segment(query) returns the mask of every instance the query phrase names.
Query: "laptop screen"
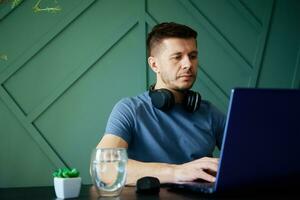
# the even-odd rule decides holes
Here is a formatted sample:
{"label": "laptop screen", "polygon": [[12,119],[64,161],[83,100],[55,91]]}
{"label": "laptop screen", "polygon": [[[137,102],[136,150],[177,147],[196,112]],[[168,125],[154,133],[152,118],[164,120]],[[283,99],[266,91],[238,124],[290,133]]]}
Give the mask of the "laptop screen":
{"label": "laptop screen", "polygon": [[291,181],[300,176],[300,148],[298,147],[300,140],[300,90],[284,89],[259,89],[241,88],[232,90],[223,142],[221,150],[219,168],[217,176],[216,187],[217,191],[223,191],[240,188],[262,186],[268,186],[273,187],[275,183],[277,187],[287,186],[286,181]]}

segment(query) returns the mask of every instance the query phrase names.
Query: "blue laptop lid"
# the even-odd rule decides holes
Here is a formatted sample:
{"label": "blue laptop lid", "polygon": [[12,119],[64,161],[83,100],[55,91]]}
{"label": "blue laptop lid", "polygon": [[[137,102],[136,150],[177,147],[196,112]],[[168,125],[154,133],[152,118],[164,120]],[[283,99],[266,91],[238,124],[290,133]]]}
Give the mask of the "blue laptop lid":
{"label": "blue laptop lid", "polygon": [[300,176],[300,90],[284,89],[253,89],[245,88],[243,89],[234,89],[232,90],[225,131],[220,157],[220,162],[215,189],[218,191],[225,191],[233,189],[261,186],[272,186],[275,184],[278,186],[287,186],[287,181],[299,180]]}

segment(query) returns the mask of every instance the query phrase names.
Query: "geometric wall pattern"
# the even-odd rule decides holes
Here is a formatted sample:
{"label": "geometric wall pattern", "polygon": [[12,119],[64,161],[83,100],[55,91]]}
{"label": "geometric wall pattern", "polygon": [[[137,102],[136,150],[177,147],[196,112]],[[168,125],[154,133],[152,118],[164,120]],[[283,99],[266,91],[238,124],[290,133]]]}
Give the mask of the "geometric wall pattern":
{"label": "geometric wall pattern", "polygon": [[[0,62],[0,187],[43,185],[52,185],[51,173],[55,168],[65,166],[75,167],[79,169],[84,183],[90,183],[88,170],[90,153],[102,137],[108,116],[114,104],[122,97],[135,95],[145,90],[155,79],[146,62],[146,48],[145,43],[147,32],[157,23],[165,21],[173,21],[189,25],[198,31],[199,65],[198,79],[193,88],[200,91],[203,97],[210,100],[226,113],[231,87],[260,87],[261,75],[264,70],[264,61],[274,13],[278,2],[271,0],[230,0],[226,1],[212,0],[100,0],[86,0],[58,1],[63,11],[55,14],[44,13],[34,14],[31,9],[35,1],[24,1],[13,10],[4,5],[0,5],[0,53],[6,53],[9,60]],[[285,79],[290,83],[288,87],[299,88],[300,72],[299,60],[300,52],[298,48],[295,64],[288,69],[290,76]]]}

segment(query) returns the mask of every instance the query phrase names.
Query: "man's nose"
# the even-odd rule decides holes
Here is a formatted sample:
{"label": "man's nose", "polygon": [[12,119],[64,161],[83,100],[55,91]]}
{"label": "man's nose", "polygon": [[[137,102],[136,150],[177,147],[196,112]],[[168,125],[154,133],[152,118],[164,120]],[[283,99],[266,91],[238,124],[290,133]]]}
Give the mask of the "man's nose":
{"label": "man's nose", "polygon": [[191,68],[192,63],[189,57],[190,56],[185,56],[182,61],[182,67],[183,69],[187,69]]}

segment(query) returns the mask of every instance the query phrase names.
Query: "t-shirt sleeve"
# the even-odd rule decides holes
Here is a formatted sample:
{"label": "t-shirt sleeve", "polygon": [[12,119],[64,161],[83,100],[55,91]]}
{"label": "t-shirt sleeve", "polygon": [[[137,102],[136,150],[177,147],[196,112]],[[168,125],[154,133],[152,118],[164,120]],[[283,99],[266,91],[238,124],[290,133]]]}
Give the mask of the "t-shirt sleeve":
{"label": "t-shirt sleeve", "polygon": [[225,128],[226,120],[226,115],[223,113],[216,107],[212,105],[213,123],[213,130],[215,134],[216,138],[216,143],[219,150],[221,149],[223,137]]}
{"label": "t-shirt sleeve", "polygon": [[129,144],[131,140],[134,124],[134,110],[131,105],[130,107],[130,103],[129,99],[122,99],[115,105],[108,119],[108,120],[105,131],[106,134],[112,134],[120,137],[123,139]]}

